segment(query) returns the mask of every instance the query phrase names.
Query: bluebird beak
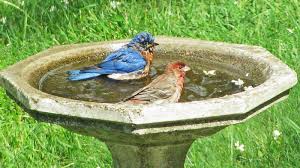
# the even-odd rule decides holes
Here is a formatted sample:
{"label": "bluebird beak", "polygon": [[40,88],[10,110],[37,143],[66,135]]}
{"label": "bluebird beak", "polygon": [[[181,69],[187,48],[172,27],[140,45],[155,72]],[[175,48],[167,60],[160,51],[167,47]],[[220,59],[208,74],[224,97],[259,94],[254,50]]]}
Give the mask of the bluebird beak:
{"label": "bluebird beak", "polygon": [[183,71],[187,72],[187,71],[191,70],[191,68],[187,66],[184,66],[183,69]]}
{"label": "bluebird beak", "polygon": [[148,44],[146,50],[148,50],[148,49],[156,46],[160,44],[153,42],[155,43]]}
{"label": "bluebird beak", "polygon": [[154,42],[152,45],[152,46],[156,46],[160,44]]}

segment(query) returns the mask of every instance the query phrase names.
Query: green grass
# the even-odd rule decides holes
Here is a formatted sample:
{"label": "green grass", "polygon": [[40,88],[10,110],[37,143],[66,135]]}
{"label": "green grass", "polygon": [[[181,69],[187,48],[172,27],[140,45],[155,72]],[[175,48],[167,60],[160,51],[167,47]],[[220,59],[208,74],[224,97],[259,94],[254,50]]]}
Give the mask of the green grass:
{"label": "green grass", "polygon": [[[83,1],[69,0],[68,6],[60,1],[27,0],[22,7],[21,1],[16,0],[8,1],[0,0],[0,18],[6,16],[6,24],[0,23],[0,70],[53,45],[100,41],[125,38],[130,38],[135,34],[141,31],[149,31],[156,35],[164,35],[195,38],[199,39],[258,45],[266,48],[300,74],[300,0],[283,0],[279,1],[267,0],[242,0],[238,1],[228,0],[199,1],[195,0],[183,1],[152,1],[148,3],[143,3],[135,1],[122,2],[116,9],[112,9],[109,2],[88,0]],[[298,167],[300,163],[300,88],[298,84],[290,94],[289,99],[272,107],[244,124],[229,127],[210,137],[197,140],[191,147],[185,164],[187,168],[198,167],[215,167],[219,168],[228,167]],[[0,88],[0,167],[92,167],[111,167],[112,161],[110,153],[104,144],[90,137],[85,137],[65,130],[58,126],[37,122],[30,117],[5,94],[4,90]],[[234,147],[235,141],[239,141],[245,145],[245,152],[239,152]],[[277,128],[282,134],[277,142],[273,139],[272,132]],[[55,10],[50,12],[51,6],[55,6]]]}

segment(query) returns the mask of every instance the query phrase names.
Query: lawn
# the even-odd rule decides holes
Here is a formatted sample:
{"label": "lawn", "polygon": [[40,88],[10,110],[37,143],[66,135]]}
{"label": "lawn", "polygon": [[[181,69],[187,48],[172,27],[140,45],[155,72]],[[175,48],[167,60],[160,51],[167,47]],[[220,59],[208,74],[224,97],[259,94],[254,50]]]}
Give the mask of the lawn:
{"label": "lawn", "polygon": [[[87,0],[83,1],[75,0],[27,0],[23,1],[17,0],[0,0],[0,69],[4,68],[54,45],[101,41],[116,39],[129,38],[141,31],[148,31],[156,35],[163,35],[194,38],[199,39],[256,45],[263,46],[300,74],[300,0],[283,0],[279,1],[267,0],[227,0],[199,1],[195,0],[181,1],[153,1],[146,3],[135,1],[123,1],[119,4],[106,1]],[[300,167],[300,86],[298,85],[291,91],[289,99],[274,106],[251,120],[239,125],[229,127],[210,137],[197,140],[192,146],[186,160],[185,167],[189,168],[258,167]],[[0,167],[6,168],[15,167],[43,167],[64,168],[68,167],[101,168],[111,167],[112,163],[111,155],[104,143],[98,141],[91,137],[86,137],[67,131],[59,126],[36,122],[11,100],[7,96],[2,88],[0,88]],[[245,145],[244,151],[237,150],[234,145],[238,141]],[[282,134],[274,141],[273,130],[279,130]]]}

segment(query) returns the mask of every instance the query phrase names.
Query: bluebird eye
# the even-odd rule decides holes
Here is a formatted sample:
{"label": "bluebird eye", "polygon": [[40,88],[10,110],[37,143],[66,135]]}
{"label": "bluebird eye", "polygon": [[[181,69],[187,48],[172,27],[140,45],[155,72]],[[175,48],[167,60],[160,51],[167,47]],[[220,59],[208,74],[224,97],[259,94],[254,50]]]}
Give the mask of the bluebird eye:
{"label": "bluebird eye", "polygon": [[146,46],[146,43],[147,42],[144,41],[140,42],[141,45]]}

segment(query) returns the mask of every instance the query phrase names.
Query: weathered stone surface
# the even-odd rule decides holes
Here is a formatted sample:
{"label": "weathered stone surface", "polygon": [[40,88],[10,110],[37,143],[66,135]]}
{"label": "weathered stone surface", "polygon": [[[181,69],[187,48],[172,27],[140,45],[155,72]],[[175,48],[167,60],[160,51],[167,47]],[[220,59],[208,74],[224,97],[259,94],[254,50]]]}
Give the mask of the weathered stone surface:
{"label": "weathered stone surface", "polygon": [[[119,47],[127,40],[62,46],[54,47],[26,59],[0,72],[0,83],[11,97],[17,101],[25,110],[38,120],[58,124],[70,130],[86,135],[93,136],[106,142],[113,155],[115,162],[115,167],[152,167],[160,166],[183,167],[184,156],[191,142],[197,138],[211,135],[227,126],[245,121],[277,102],[287,97],[289,89],[293,87],[297,81],[296,73],[266,50],[260,47],[235,44],[230,44],[189,39],[162,37],[156,38],[162,52],[167,52],[171,50],[178,50],[178,53],[183,52],[197,53],[186,57],[174,56],[174,59],[187,59],[199,62],[199,64],[216,65],[221,67],[226,71],[238,74],[244,74],[250,72],[251,78],[263,83],[253,89],[223,97],[199,101],[159,105],[146,105],[132,106],[121,104],[87,102],[59,97],[42,92],[37,89],[41,78],[48,71],[68,63],[87,60],[100,60],[106,53]],[[132,157],[131,161],[125,157]],[[122,151],[129,154],[124,155]]]}
{"label": "weathered stone surface", "polygon": [[121,144],[107,143],[109,150],[111,151],[114,162],[114,167],[119,168],[180,168],[184,167],[184,163],[186,155],[190,146],[193,142],[188,142],[181,144],[170,145],[158,146],[139,146],[127,145]]}

